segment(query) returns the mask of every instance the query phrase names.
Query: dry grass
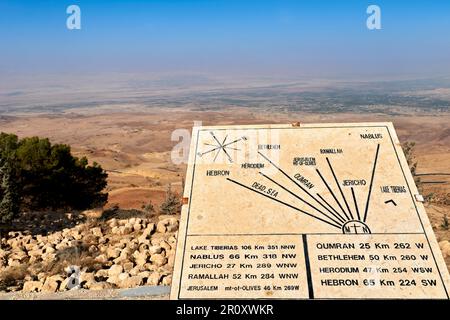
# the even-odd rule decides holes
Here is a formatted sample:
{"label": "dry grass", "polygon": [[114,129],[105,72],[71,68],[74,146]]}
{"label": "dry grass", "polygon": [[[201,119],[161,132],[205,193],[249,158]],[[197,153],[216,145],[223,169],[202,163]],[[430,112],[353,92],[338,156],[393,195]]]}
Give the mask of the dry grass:
{"label": "dry grass", "polygon": [[30,274],[29,273],[27,266],[24,264],[17,267],[10,267],[8,268],[0,274],[0,291],[6,291],[7,288],[13,286],[22,285],[26,276]]}

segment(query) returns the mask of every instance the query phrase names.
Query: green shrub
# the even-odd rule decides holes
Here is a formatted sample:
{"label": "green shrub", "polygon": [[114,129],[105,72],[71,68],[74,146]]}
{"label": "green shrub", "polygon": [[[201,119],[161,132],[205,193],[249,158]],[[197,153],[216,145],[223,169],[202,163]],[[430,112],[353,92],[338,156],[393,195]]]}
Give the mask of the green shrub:
{"label": "green shrub", "polygon": [[107,184],[107,174],[96,162],[89,166],[87,158],[79,158],[72,156],[69,145],[59,144],[51,144],[48,139],[43,139],[36,137],[20,139],[12,134],[0,133],[0,165],[1,169],[0,208],[10,212],[9,216],[1,214],[9,219],[19,208],[23,210],[63,209],[86,209],[106,204],[108,194],[102,192]]}
{"label": "green shrub", "polygon": [[0,189],[1,193],[0,204],[0,224],[5,224],[12,220],[12,219],[19,211],[19,206],[20,200],[19,191],[15,180],[15,176],[13,170],[9,161],[5,161],[0,169]]}
{"label": "green shrub", "polygon": [[169,186],[166,193],[166,197],[160,207],[160,212],[163,214],[172,215],[180,212],[181,208],[181,204],[179,198],[177,194],[171,191],[171,187],[169,184]]}
{"label": "green shrub", "polygon": [[415,183],[419,192],[422,192],[422,183],[420,177],[416,176],[418,163],[416,159],[414,151],[415,151],[415,142],[408,142],[408,141],[402,144],[402,148],[406,158],[409,167],[412,174],[414,178]]}
{"label": "green shrub", "polygon": [[147,204],[143,204],[142,207],[143,210],[147,213],[153,213],[155,210],[153,203],[150,200]]}
{"label": "green shrub", "polygon": [[443,221],[441,225],[441,226],[443,229],[448,230],[449,228],[449,221],[447,216],[446,213],[443,217]]}

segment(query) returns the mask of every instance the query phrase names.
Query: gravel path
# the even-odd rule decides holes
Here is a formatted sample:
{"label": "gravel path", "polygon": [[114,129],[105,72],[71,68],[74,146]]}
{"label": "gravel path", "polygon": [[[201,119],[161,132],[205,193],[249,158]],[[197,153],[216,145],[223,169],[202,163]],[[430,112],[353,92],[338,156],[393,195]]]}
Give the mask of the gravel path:
{"label": "gravel path", "polygon": [[72,300],[103,300],[107,299],[116,300],[129,300],[133,299],[140,300],[165,300],[169,299],[170,287],[168,286],[145,286],[131,289],[120,289],[94,290],[79,289],[56,293],[24,293],[20,292],[0,293],[0,300],[63,300],[67,299]]}

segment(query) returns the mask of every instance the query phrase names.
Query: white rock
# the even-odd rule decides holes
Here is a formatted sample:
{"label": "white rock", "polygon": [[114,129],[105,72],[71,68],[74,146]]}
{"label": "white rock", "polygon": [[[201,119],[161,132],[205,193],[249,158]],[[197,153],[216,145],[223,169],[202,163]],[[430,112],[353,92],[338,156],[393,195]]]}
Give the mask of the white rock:
{"label": "white rock", "polygon": [[170,254],[168,257],[168,263],[167,261],[168,266],[172,268],[174,266],[175,256],[174,254]]}
{"label": "white rock", "polygon": [[57,292],[59,288],[60,285],[64,280],[61,276],[57,275],[56,276],[52,276],[47,278],[44,283],[42,287],[42,291],[45,292]]}
{"label": "white rock", "polygon": [[124,273],[120,273],[118,276],[119,281],[122,281],[126,279],[130,276],[127,272],[122,272]]}
{"label": "white rock", "polygon": [[130,262],[125,262],[123,263],[123,267],[124,271],[129,272],[133,269],[134,265],[133,263],[129,261]]}
{"label": "white rock", "polygon": [[165,233],[167,230],[166,225],[163,221],[159,221],[161,222],[158,222],[156,229],[157,232],[161,233]]}
{"label": "white rock", "polygon": [[142,266],[147,262],[148,256],[148,252],[146,251],[141,252],[137,251],[135,251],[135,253],[133,255],[135,259],[136,265],[138,266]]}
{"label": "white rock", "polygon": [[95,277],[100,278],[107,278],[108,276],[108,271],[110,270],[106,269],[101,269],[97,271],[96,270]]}
{"label": "white rock", "polygon": [[167,259],[161,254],[153,254],[155,255],[151,255],[150,260],[154,265],[158,266],[162,266],[167,263]]}
{"label": "white rock", "polygon": [[119,234],[120,232],[120,227],[118,226],[114,226],[111,231],[113,234]]}
{"label": "white rock", "polygon": [[147,278],[147,282],[146,284],[155,286],[159,284],[161,278],[161,274],[157,272],[154,272],[150,274],[151,275]]}
{"label": "white rock", "polygon": [[440,242],[439,241],[439,246],[442,252],[444,258],[450,256],[450,241],[445,240]]}
{"label": "white rock", "polygon": [[109,269],[108,274],[111,278],[111,276],[115,276],[115,275],[117,276],[122,273],[123,269],[123,267],[119,265],[112,265]]}
{"label": "white rock", "polygon": [[23,288],[22,290],[25,292],[37,292],[41,291],[43,284],[39,281],[28,281],[24,283]]}
{"label": "white rock", "polygon": [[108,221],[108,223],[111,229],[112,228],[117,227],[118,225],[117,219],[115,218],[111,219]]}
{"label": "white rock", "polygon": [[97,237],[102,237],[103,235],[102,231],[100,227],[96,227],[92,229],[91,230],[92,234]]}
{"label": "white rock", "polygon": [[89,288],[91,290],[101,290],[108,289],[112,288],[111,284],[107,282],[94,282],[96,283],[92,283]]}
{"label": "white rock", "polygon": [[172,249],[172,248],[169,243],[168,243],[164,240],[160,242],[159,246],[165,250],[166,251],[168,251]]}
{"label": "white rock", "polygon": [[137,276],[128,277],[120,282],[120,287],[123,288],[131,288],[139,286],[143,284],[143,279],[141,276],[137,275]]}
{"label": "white rock", "polygon": [[172,275],[169,275],[165,276],[162,280],[162,285],[166,286],[170,286],[172,282]]}
{"label": "white rock", "polygon": [[150,246],[149,249],[150,254],[158,254],[162,252],[162,250],[161,246]]}
{"label": "white rock", "polygon": [[109,258],[113,258],[114,259],[120,256],[121,252],[122,251],[118,248],[108,248],[106,252],[106,256]]}

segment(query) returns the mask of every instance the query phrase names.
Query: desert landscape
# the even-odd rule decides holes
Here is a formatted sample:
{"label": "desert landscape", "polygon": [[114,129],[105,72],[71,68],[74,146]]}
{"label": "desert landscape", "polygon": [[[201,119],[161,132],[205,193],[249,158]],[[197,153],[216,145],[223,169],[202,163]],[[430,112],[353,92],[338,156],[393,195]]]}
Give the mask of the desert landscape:
{"label": "desert landscape", "polygon": [[[3,111],[0,115],[0,131],[15,134],[21,137],[37,136],[49,138],[51,142],[69,144],[75,156],[87,156],[90,162],[98,162],[108,173],[108,203],[104,208],[77,214],[60,213],[61,218],[28,216],[29,229],[37,232],[11,233],[2,240],[5,249],[0,251],[3,262],[1,278],[12,277],[11,268],[31,259],[29,243],[43,242],[38,245],[39,253],[50,255],[50,260],[57,256],[59,248],[68,248],[77,241],[88,242],[87,249],[95,261],[82,270],[82,288],[94,290],[108,290],[114,288],[130,288],[143,285],[170,285],[179,215],[159,215],[157,210],[166,199],[168,188],[181,198],[187,164],[175,164],[171,159],[172,150],[179,140],[172,141],[171,136],[175,129],[184,130],[186,138],[194,123],[203,125],[353,122],[393,122],[401,142],[415,142],[413,155],[417,165],[416,178],[420,178],[420,187],[426,199],[425,206],[448,267],[450,268],[450,232],[447,218],[450,212],[450,113],[448,109],[448,89],[424,88],[420,82],[396,83],[397,87],[389,85],[373,86],[373,91],[361,93],[369,85],[361,84],[348,88],[346,84],[335,85],[329,90],[329,83],[303,85],[290,83],[280,88],[272,84],[258,83],[237,89],[241,83],[228,84],[232,89],[217,89],[217,82],[213,87],[204,85],[201,79],[195,83],[195,89],[182,83],[175,84],[175,89],[149,96],[141,92],[133,102],[117,98],[113,95],[108,101],[99,96],[87,96],[97,101],[90,107],[77,100],[56,105],[49,105],[37,110],[30,101],[36,98],[32,93],[3,94]],[[28,297],[37,298],[41,295],[65,290],[67,284],[62,276],[65,271],[50,268],[47,274],[40,274],[2,285],[0,298],[14,298],[25,292],[45,292],[31,293]],[[156,212],[145,212],[144,207],[150,203]],[[51,229],[45,219],[53,219],[55,228]],[[23,108],[12,108],[14,98]],[[63,244],[61,238],[68,238],[76,241]],[[14,252],[12,244],[18,247],[27,247]]]}

